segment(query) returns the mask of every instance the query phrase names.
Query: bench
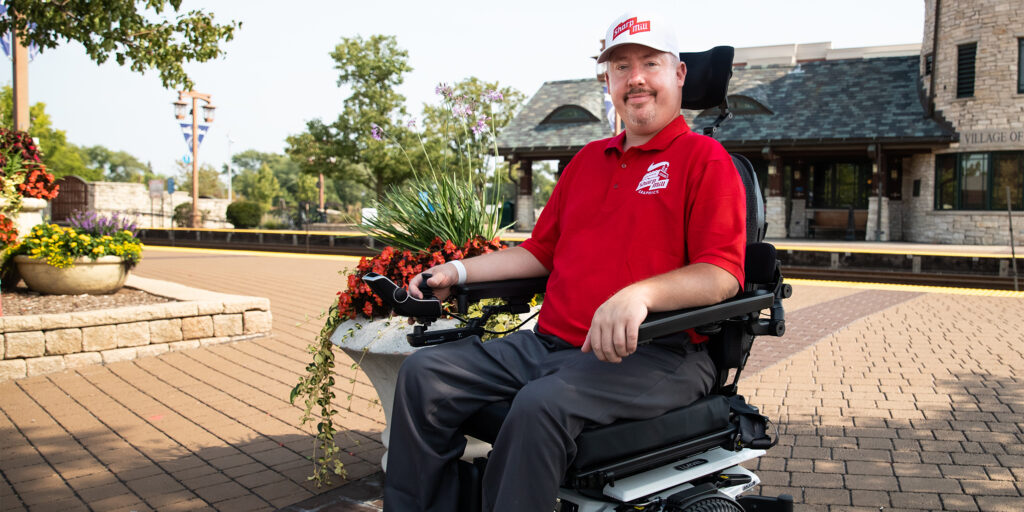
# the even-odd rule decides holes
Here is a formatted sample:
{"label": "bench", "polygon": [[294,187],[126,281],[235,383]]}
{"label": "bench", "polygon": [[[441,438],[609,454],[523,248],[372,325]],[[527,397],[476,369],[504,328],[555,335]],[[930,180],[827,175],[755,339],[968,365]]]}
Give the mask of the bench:
{"label": "bench", "polygon": [[814,211],[808,217],[808,238],[815,238],[819,237],[829,239],[847,238],[852,239],[862,239],[867,223],[867,210],[853,210],[853,238],[849,238],[850,232],[849,220],[850,214],[850,209],[819,209]]}

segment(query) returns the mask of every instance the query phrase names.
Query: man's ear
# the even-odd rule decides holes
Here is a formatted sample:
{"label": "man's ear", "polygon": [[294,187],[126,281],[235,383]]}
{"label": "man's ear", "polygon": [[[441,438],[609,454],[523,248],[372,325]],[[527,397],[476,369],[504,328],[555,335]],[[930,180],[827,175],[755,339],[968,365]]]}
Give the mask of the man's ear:
{"label": "man's ear", "polygon": [[685,62],[680,61],[679,66],[677,70],[677,75],[679,82],[680,87],[684,86],[687,69]]}

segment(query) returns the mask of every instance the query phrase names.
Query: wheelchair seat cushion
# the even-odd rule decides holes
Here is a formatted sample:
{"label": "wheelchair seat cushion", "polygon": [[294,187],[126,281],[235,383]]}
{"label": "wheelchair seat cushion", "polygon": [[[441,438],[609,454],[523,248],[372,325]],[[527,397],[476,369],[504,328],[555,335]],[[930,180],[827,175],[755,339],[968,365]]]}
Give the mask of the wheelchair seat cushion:
{"label": "wheelchair seat cushion", "polygon": [[[658,417],[641,420],[623,420],[607,425],[586,428],[576,439],[577,455],[571,465],[571,470],[578,470],[632,456],[726,428],[730,425],[730,407],[727,399],[720,395],[710,395],[684,407],[672,410]],[[463,425],[464,433],[492,444],[510,407],[510,402],[495,402],[480,410]]]}

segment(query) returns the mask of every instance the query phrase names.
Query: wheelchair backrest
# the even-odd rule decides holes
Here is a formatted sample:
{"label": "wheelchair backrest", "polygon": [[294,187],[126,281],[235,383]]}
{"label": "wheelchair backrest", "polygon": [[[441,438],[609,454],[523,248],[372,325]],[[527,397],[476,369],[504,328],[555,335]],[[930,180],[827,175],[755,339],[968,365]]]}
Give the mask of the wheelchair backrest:
{"label": "wheelchair backrest", "polygon": [[[765,214],[765,202],[752,164],[742,155],[730,154],[746,190],[746,230],[747,246],[745,266],[746,280],[743,290],[748,291],[773,289],[781,278],[778,270],[774,247],[763,242],[767,228]],[[734,49],[728,46],[719,46],[703,52],[685,52],[679,54],[680,60],[686,64],[687,74],[682,91],[681,107],[690,110],[702,110],[719,107],[721,113],[714,126],[732,117],[728,110],[728,86],[731,78]],[[735,383],[726,385],[731,370],[739,371],[743,368],[752,346],[754,336],[744,321],[728,321],[721,324],[719,330],[710,336],[709,353],[717,368],[719,375],[712,393],[735,394]],[[716,130],[704,131],[713,136]]]}

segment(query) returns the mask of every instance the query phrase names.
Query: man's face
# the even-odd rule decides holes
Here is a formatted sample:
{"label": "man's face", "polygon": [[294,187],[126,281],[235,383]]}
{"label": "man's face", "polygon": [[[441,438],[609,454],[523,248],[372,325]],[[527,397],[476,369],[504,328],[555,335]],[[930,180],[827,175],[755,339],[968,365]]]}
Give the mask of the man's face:
{"label": "man's face", "polygon": [[654,135],[680,114],[681,90],[685,77],[685,64],[679,63],[667,53],[636,44],[627,44],[615,50],[608,61],[607,82],[615,109],[625,122],[627,135]]}

